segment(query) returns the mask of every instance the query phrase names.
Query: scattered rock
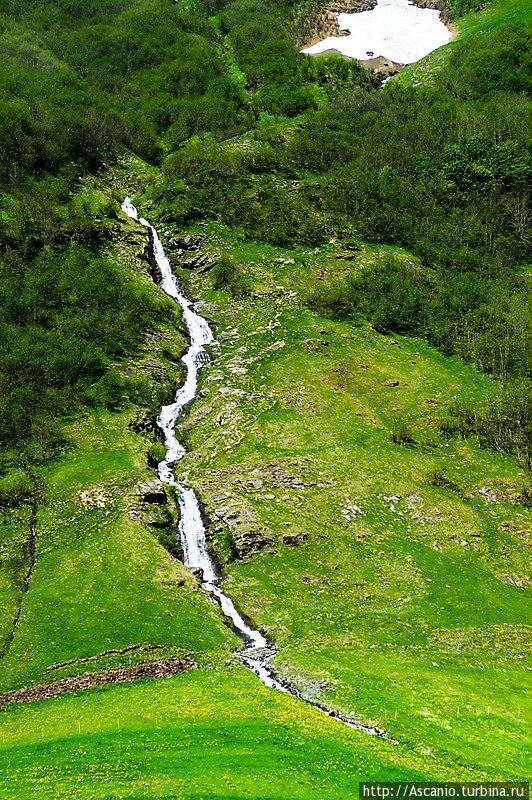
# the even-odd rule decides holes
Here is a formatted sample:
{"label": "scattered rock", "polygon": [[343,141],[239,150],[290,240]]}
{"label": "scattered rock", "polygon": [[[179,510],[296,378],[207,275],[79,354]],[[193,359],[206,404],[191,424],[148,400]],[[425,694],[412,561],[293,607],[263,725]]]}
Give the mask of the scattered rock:
{"label": "scattered rock", "polygon": [[452,541],[458,544],[462,547],[468,547],[469,543],[465,540],[461,539],[458,535],[453,535],[450,537],[451,541]]}
{"label": "scattered rock", "polygon": [[278,257],[274,260],[277,262],[283,265],[293,265],[296,261],[292,258]]}
{"label": "scattered rock", "polygon": [[498,502],[497,498],[495,494],[491,488],[487,487],[481,487],[467,494],[468,499],[473,499],[480,496],[484,497],[488,503],[493,504]]}
{"label": "scattered rock", "polygon": [[377,0],[335,0],[331,7],[331,11],[336,14],[339,13],[356,13],[371,10],[377,5]]}
{"label": "scattered rock", "polygon": [[204,569],[197,567],[189,569],[191,573],[200,583],[201,581],[202,583],[204,575],[203,570]]}
{"label": "scattered rock", "polygon": [[214,423],[219,426],[233,426],[237,424],[240,418],[237,406],[233,403],[227,403],[214,418]]}
{"label": "scattered rock", "polygon": [[192,270],[192,269],[196,270],[201,273],[206,271],[213,266],[208,257],[202,254],[197,254],[191,258],[183,262],[182,262],[181,266],[186,269]]}
{"label": "scattered rock", "polygon": [[407,497],[407,501],[408,509],[410,510],[414,510],[418,504],[422,501],[422,496],[416,493],[414,493]]}
{"label": "scattered rock", "polygon": [[167,496],[162,482],[158,479],[152,479],[152,480],[140,482],[138,486],[138,492],[143,502],[148,503],[163,504],[167,503]]}
{"label": "scattered rock", "polygon": [[110,498],[102,487],[94,487],[87,490],[81,491],[78,497],[80,503],[85,509],[94,508],[98,508],[102,509],[105,508]]}
{"label": "scattered rock", "polygon": [[416,519],[421,526],[426,525],[431,525],[447,521],[456,522],[456,519],[451,515],[446,515],[441,512],[439,508],[435,507],[425,514],[420,510],[414,511],[412,514],[412,519]]}
{"label": "scattered rock", "polygon": [[296,546],[305,542],[308,540],[308,534],[303,532],[287,532],[282,535],[282,540],[283,544],[292,546]]}
{"label": "scattered rock", "polygon": [[171,238],[167,244],[167,247],[173,250],[187,250],[192,251],[200,249],[201,245],[201,241],[194,237],[187,235],[184,236]]}
{"label": "scattered rock", "polygon": [[238,558],[243,558],[252,554],[258,553],[269,545],[270,541],[265,531],[257,527],[246,527],[241,525],[236,527],[233,533],[233,539],[234,545]]}
{"label": "scattered rock", "polygon": [[137,416],[129,423],[129,427],[135,432],[141,434],[147,434],[152,432],[156,428],[154,419],[147,414],[137,414]]}
{"label": "scattered rock", "polygon": [[344,499],[345,505],[342,507],[340,512],[346,521],[352,521],[356,520],[357,516],[362,513],[361,509],[358,505],[354,504],[352,500],[347,496]]}
{"label": "scattered rock", "polygon": [[228,495],[224,499],[224,504],[213,509],[210,529],[213,534],[224,529],[230,531],[233,546],[235,554],[239,559],[262,550],[270,544],[271,540],[268,532],[261,527],[254,507],[243,499]]}
{"label": "scattered rock", "polygon": [[384,388],[385,387],[396,387],[400,385],[400,384],[399,380],[396,380],[392,379],[383,383]]}
{"label": "scattered rock", "polygon": [[383,496],[384,501],[389,504],[389,510],[393,513],[398,513],[396,507],[397,503],[401,502],[402,497],[398,495],[394,495],[390,496]]}
{"label": "scattered rock", "polygon": [[[270,465],[265,465],[260,469],[255,469],[252,471],[249,479],[242,481],[242,487],[247,491],[252,491],[257,488],[256,484],[259,480],[264,487],[286,489],[301,489],[316,486],[315,482],[305,481],[301,477],[291,474],[281,466],[274,464]],[[264,499],[274,499],[274,496],[267,495]],[[298,465],[301,469],[303,465]]]}

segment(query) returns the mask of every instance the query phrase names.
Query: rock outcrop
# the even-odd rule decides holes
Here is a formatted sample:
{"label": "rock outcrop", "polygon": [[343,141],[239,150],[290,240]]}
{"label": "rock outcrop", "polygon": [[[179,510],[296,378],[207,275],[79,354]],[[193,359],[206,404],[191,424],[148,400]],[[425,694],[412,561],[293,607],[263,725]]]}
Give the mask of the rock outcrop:
{"label": "rock outcrop", "polygon": [[168,241],[167,246],[170,250],[188,250],[192,251],[199,250],[201,246],[201,240],[191,236],[186,235],[179,237],[173,237]]}
{"label": "rock outcrop", "polygon": [[140,482],[138,486],[138,494],[144,503],[163,504],[167,504],[167,497],[166,492],[162,483],[159,479],[154,479]]}
{"label": "rock outcrop", "polygon": [[271,539],[269,534],[259,523],[256,512],[252,505],[240,498],[225,492],[224,494],[212,498],[212,506],[208,509],[211,520],[210,529],[214,534],[225,529],[230,532],[235,554],[240,559],[259,552],[271,544]]}
{"label": "rock outcrop", "polygon": [[191,270],[194,269],[201,273],[206,271],[213,266],[206,255],[200,254],[196,254],[196,255],[185,261],[181,263],[181,267]]}

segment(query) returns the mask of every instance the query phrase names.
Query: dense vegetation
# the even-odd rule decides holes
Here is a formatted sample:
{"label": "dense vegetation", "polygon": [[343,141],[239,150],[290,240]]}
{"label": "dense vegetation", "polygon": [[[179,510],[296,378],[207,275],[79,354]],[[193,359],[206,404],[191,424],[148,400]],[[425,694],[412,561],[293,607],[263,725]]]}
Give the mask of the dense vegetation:
{"label": "dense vegetation", "polygon": [[[452,79],[445,72],[432,90],[392,89],[374,94],[360,91],[339,94],[330,105],[306,116],[305,122],[285,136],[264,129],[257,133],[251,146],[230,152],[218,146],[192,143],[171,157],[166,164],[168,210],[185,222],[201,217],[216,216],[229,225],[242,227],[248,236],[284,245],[325,241],[332,233],[375,241],[399,244],[416,253],[422,265],[389,270],[380,276],[368,276],[364,305],[379,327],[427,335],[447,352],[458,352],[487,371],[506,374],[525,371],[525,334],[524,275],[521,265],[527,260],[530,245],[528,199],[532,167],[527,138],[530,42],[523,25],[501,29],[453,59]],[[403,294],[383,293],[380,288],[396,289]],[[375,288],[374,277],[387,285]]]}
{"label": "dense vegetation", "polygon": [[[455,353],[485,372],[511,379],[527,375],[529,364],[530,317],[528,275],[524,266],[530,256],[530,191],[532,168],[528,131],[531,47],[529,30],[522,24],[504,26],[454,52],[446,70],[439,73],[432,88],[391,87],[384,92],[336,91],[329,104],[308,113],[295,129],[274,125],[256,132],[248,146],[228,151],[218,146],[193,143],[181,149],[165,163],[167,181],[162,198],[164,208],[184,222],[214,216],[254,238],[285,246],[323,242],[333,235],[355,247],[359,239],[404,246],[418,258],[414,261],[397,260],[368,268],[364,273],[317,288],[309,299],[311,306],[337,318],[357,320],[362,313],[378,330],[422,335],[446,353]],[[510,386],[506,397],[511,406],[518,393]],[[506,449],[516,452],[510,437]]]}
{"label": "dense vegetation", "polygon": [[[455,52],[431,88],[394,88],[372,93],[373,79],[353,62],[333,57],[310,59],[297,55],[289,23],[296,5],[246,0],[198,5],[193,10],[159,0],[82,4],[65,0],[25,6],[5,0],[0,4],[2,73],[0,91],[3,113],[0,125],[2,341],[11,345],[2,366],[2,439],[10,446],[22,442],[31,430],[50,430],[76,397],[98,401],[98,392],[87,388],[102,377],[108,365],[132,348],[139,333],[136,310],[149,304],[145,298],[133,296],[100,252],[107,232],[101,217],[110,211],[110,201],[91,203],[79,188],[79,176],[102,167],[123,145],[156,162],[170,149],[158,203],[182,224],[212,216],[256,239],[286,246],[321,243],[333,235],[354,244],[360,239],[404,245],[418,260],[390,264],[315,291],[309,302],[336,317],[366,315],[376,328],[424,336],[447,353],[456,353],[482,370],[510,378],[527,374],[529,318],[525,264],[530,246],[528,195],[532,174],[527,134],[530,82],[530,31],[522,24],[502,26]],[[243,134],[247,146],[225,147],[222,140]],[[451,16],[466,9],[451,2],[444,7]]]}
{"label": "dense vegetation", "polygon": [[[233,2],[218,17],[206,18],[217,9],[208,5],[190,11],[162,0],[131,3],[40,2],[29,7],[7,1],[0,3],[1,61],[0,181],[2,186],[0,224],[0,257],[2,285],[1,342],[7,352],[1,368],[1,435],[6,448],[24,446],[30,459],[48,456],[61,438],[56,422],[79,401],[112,405],[129,392],[134,396],[139,387],[125,387],[119,373],[106,371],[111,363],[135,347],[141,325],[149,328],[158,313],[147,297],[136,295],[101,251],[108,234],[104,218],[111,210],[112,200],[80,188],[80,175],[100,169],[125,146],[152,160],[159,161],[165,148],[173,148],[197,134],[228,138],[249,128],[263,114],[293,115],[317,105],[316,93],[321,85],[355,80],[369,83],[362,69],[333,59],[319,64],[298,57],[274,5],[265,18],[260,8]],[[42,444],[31,441],[34,433]]]}

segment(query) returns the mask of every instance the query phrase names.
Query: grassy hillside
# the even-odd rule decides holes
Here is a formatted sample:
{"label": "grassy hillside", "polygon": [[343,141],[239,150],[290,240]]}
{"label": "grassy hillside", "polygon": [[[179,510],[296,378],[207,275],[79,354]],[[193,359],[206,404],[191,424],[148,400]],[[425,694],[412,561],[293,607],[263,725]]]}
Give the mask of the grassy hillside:
{"label": "grassy hillside", "polygon": [[493,775],[501,768],[508,776],[525,774],[526,713],[520,691],[527,648],[523,625],[531,608],[526,593],[528,513],[515,502],[523,476],[515,462],[481,451],[476,443],[445,439],[439,429],[454,398],[479,399],[489,390],[492,381],[414,339],[380,335],[365,325],[357,328],[317,316],[304,305],[309,286],[332,271],[354,271],[389,255],[379,248],[365,247],[354,254],[334,245],[319,249],[286,250],[249,244],[219,226],[199,229],[211,251],[228,253],[246,274],[246,293],[239,296],[212,288],[212,277],[194,281],[190,290],[210,300],[210,312],[217,324],[219,346],[200,399],[181,428],[189,448],[181,474],[196,487],[212,522],[213,544],[229,572],[228,590],[252,619],[271,634],[282,650],[277,660],[280,670],[310,696],[379,725],[412,746],[478,766]]}
{"label": "grassy hillside", "polygon": [[[95,690],[25,706],[9,704],[0,709],[0,797],[295,797],[355,797],[360,778],[511,779],[526,778],[529,586],[530,496],[529,324],[530,14],[524,2],[495,0],[459,21],[457,40],[376,93],[371,75],[342,59],[303,59],[293,48],[293,3],[204,2],[186,3],[46,0],[30,6],[0,1],[0,95],[6,112],[0,130],[0,346],[0,515],[0,690],[5,690],[108,667],[174,655],[194,660],[199,668],[169,679]],[[126,192],[156,224],[165,242],[186,231],[198,236],[213,268],[204,274],[175,269],[216,330],[212,364],[202,373],[200,396],[177,432],[189,450],[178,472],[202,500],[212,548],[227,571],[226,592],[277,645],[276,669],[308,698],[386,730],[398,745],[352,731],[294,698],[264,688],[232,654],[238,640],[179,559],[174,498],[150,502],[140,483],[153,478],[162,450],[152,419],[183,377],[179,358],[186,344],[180,315],[151,280],[144,231],[119,213]]]}
{"label": "grassy hillside", "polygon": [[[67,428],[72,452],[49,466],[42,476],[45,500],[37,515],[36,563],[27,595],[20,595],[20,587],[6,606],[3,621],[7,630],[20,602],[22,614],[14,640],[2,662],[2,688],[10,688],[121,663],[171,655],[189,655],[198,660],[219,662],[236,641],[222,625],[218,614],[181,565],[157,542],[157,530],[148,521],[158,523],[159,508],[142,504],[137,494],[139,481],[150,479],[143,439],[128,428],[132,414],[95,413]],[[173,525],[171,516],[166,508],[162,524]]]}
{"label": "grassy hillside", "polygon": [[[178,363],[185,341],[179,329],[182,322],[174,304],[164,298],[153,283],[143,253],[147,240],[137,225],[109,218],[114,238],[105,255],[134,292],[144,292],[162,308],[159,322],[142,326],[136,353],[127,360],[115,361],[105,375],[110,407],[75,412],[61,430],[61,453],[31,467],[31,477],[36,486],[35,543],[34,565],[25,590],[24,581],[32,561],[28,546],[30,503],[23,500],[21,505],[4,509],[5,524],[2,529],[2,549],[5,567],[2,571],[2,688],[9,688],[113,664],[172,654],[194,654],[199,661],[221,660],[236,640],[222,624],[217,613],[171,551],[175,536],[176,512],[171,497],[163,506],[143,502],[138,484],[154,478],[153,464],[160,456],[161,443],[156,440],[151,416],[172,393],[182,374]],[[13,623],[18,622],[12,642]],[[145,434],[136,432],[139,423]]]}
{"label": "grassy hillside", "polygon": [[[481,779],[482,773],[425,760],[405,748],[350,730],[292,698],[265,689],[241,669],[218,671],[197,670],[170,680],[119,687],[30,706],[12,707],[2,718],[0,797],[4,800],[19,797],[46,798],[50,797],[99,798],[153,797],[287,800],[317,796],[321,798],[358,797],[358,780],[375,774],[393,780],[422,778],[468,780]],[[9,764],[9,781],[4,778]]]}
{"label": "grassy hillside", "polygon": [[426,85],[431,83],[435,75],[445,69],[453,55],[462,45],[467,46],[468,40],[472,43],[481,40],[487,34],[496,30],[502,25],[513,25],[521,23],[529,23],[532,19],[532,11],[529,3],[524,0],[491,0],[482,4],[483,8],[480,12],[473,10],[453,21],[453,26],[455,34],[453,41],[448,45],[430,54],[420,61],[406,68],[394,81],[406,85],[413,86]]}

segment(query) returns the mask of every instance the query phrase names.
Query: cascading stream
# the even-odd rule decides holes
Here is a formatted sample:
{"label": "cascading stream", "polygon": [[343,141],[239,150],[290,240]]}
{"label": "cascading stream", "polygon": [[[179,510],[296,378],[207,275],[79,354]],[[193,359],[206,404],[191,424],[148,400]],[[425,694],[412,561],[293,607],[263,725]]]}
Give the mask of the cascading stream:
{"label": "cascading stream", "polygon": [[351,727],[373,735],[388,738],[383,732],[376,728],[355,723],[338,715],[321,704],[308,700],[297,689],[275,677],[270,662],[276,652],[265,636],[248,624],[231,599],[222,590],[223,577],[218,571],[208,549],[205,529],[198,500],[193,489],[178,482],[174,473],[175,465],[185,456],[186,450],[176,437],[175,425],[183,409],[196,398],[199,371],[209,360],[206,347],[214,342],[214,336],[206,320],[196,313],[177,281],[156,230],[147,220],[140,218],[130,198],[126,197],[121,208],[127,216],[149,229],[152,238],[153,254],[161,273],[161,288],[180,305],[190,340],[190,344],[182,360],[186,368],[186,377],[183,384],[177,391],[173,403],[162,407],[156,422],[164,434],[166,458],[158,464],[158,474],[162,482],[176,488],[180,514],[179,530],[184,557],[185,567],[202,570],[202,587],[219,605],[225,618],[244,643],[237,653],[244,665],[257,676],[264,685],[295,696],[324,713]]}

